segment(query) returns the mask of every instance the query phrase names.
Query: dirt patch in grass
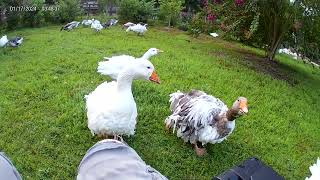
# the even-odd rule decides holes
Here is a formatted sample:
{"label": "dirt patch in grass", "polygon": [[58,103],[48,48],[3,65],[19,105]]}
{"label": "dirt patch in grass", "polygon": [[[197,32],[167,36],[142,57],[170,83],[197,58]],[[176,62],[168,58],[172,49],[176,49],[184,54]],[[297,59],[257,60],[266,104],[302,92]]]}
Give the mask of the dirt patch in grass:
{"label": "dirt patch in grass", "polygon": [[229,43],[224,43],[222,44],[224,48],[230,50],[230,52],[213,51],[209,52],[209,54],[214,56],[221,57],[225,57],[230,55],[237,58],[242,56],[244,61],[238,61],[242,64],[260,73],[263,73],[271,76],[272,78],[285,81],[289,84],[293,86],[299,83],[297,79],[295,79],[292,75],[295,73],[294,70],[287,66],[278,62],[274,61],[270,61],[268,60],[264,57],[248,50],[243,49],[233,44]]}
{"label": "dirt patch in grass", "polygon": [[254,69],[255,71],[264,73],[269,75],[275,79],[286,81],[289,84],[293,86],[299,83],[297,79],[295,79],[292,75],[295,71],[291,69],[290,68],[278,62],[274,61],[267,60],[265,57],[261,56],[249,51],[241,49],[234,49],[235,52],[244,57],[245,62],[244,63],[250,68]]}

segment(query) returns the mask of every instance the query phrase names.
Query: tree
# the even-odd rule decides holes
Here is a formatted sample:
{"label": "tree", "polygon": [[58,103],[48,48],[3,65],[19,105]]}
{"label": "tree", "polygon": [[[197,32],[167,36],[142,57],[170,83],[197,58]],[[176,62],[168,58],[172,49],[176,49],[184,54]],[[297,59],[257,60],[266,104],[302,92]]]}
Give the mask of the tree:
{"label": "tree", "polygon": [[296,17],[299,12],[299,1],[292,2],[289,0],[254,0],[250,1],[238,0],[230,0],[223,4],[224,8],[222,13],[225,17],[222,24],[227,25],[228,32],[234,35],[244,42],[248,44],[257,46],[266,49],[267,59],[270,60],[274,60],[275,55],[278,49],[280,44],[288,37],[290,33],[290,29],[293,27]]}
{"label": "tree", "polygon": [[165,18],[168,23],[168,27],[170,27],[172,23],[172,21],[176,21],[179,17],[180,13],[183,8],[182,5],[182,1],[180,0],[161,0],[159,1],[160,5],[160,15],[161,15]]}
{"label": "tree", "polygon": [[122,0],[120,3],[119,16],[120,20],[125,21],[130,21],[138,23],[139,22],[147,22],[148,18],[150,18],[153,12],[154,8],[154,1],[147,2],[146,0]]}
{"label": "tree", "polygon": [[303,57],[308,57],[312,61],[316,61],[320,64],[320,8],[319,4],[317,0],[300,0],[299,3],[299,12],[295,21],[293,28],[291,29],[290,36],[286,38],[285,45],[292,47],[296,51]]}
{"label": "tree", "polygon": [[284,37],[289,33],[290,28],[292,28],[295,20],[297,3],[292,3],[288,0],[273,0],[269,1],[258,1],[258,6],[260,10],[260,25],[257,30],[260,31],[261,36],[266,46],[267,54],[267,58],[270,60],[274,60],[274,58],[279,46],[282,42]]}

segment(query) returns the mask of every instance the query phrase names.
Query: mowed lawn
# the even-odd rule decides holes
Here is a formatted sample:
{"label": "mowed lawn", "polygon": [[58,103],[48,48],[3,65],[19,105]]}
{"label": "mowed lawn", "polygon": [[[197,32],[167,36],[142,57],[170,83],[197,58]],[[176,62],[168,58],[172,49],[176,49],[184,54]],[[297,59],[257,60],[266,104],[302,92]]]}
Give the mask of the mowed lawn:
{"label": "mowed lawn", "polygon": [[[59,25],[41,28],[25,29],[9,33],[8,36],[21,35],[26,39],[21,47],[0,49],[0,150],[4,151],[13,161],[25,179],[75,179],[78,165],[87,150],[99,140],[88,131],[84,97],[101,83],[111,79],[96,72],[97,64],[105,56],[125,54],[140,56],[149,48],[155,47],[166,51],[151,60],[155,66],[162,82],[160,85],[145,81],[134,81],[133,89],[138,108],[138,121],[135,137],[124,138],[141,156],[149,164],[171,179],[209,179],[252,156],[258,157],[271,166],[287,179],[303,179],[310,173],[308,168],[320,154],[320,70],[292,60],[285,56],[278,56],[280,64],[273,64],[273,69],[257,60],[264,52],[238,44],[204,36],[195,39],[182,32],[174,30],[169,32],[162,28],[151,28],[143,38],[131,33],[127,33],[119,27],[113,27],[98,34],[87,28],[80,28],[70,32],[59,32]],[[237,120],[235,132],[222,144],[208,145],[208,155],[204,157],[197,157],[190,144],[185,144],[173,134],[165,131],[164,120],[169,114],[169,94],[178,90],[187,91],[193,89],[200,89],[220,98],[230,106],[238,96],[246,96],[249,101],[249,114]]]}

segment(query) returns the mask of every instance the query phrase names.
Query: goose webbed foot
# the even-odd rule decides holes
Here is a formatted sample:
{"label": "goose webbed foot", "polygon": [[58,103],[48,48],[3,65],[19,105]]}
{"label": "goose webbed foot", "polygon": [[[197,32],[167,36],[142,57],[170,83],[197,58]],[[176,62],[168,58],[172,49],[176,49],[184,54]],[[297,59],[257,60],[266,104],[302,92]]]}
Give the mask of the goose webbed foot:
{"label": "goose webbed foot", "polygon": [[118,141],[123,142],[123,140],[122,136],[118,135],[114,135],[113,138],[113,139]]}
{"label": "goose webbed foot", "polygon": [[170,124],[166,124],[165,127],[165,129],[167,133],[170,133]]}
{"label": "goose webbed foot", "polygon": [[196,153],[198,156],[202,156],[206,155],[206,151],[205,146],[204,148],[200,142],[198,142],[194,144],[195,149]]}

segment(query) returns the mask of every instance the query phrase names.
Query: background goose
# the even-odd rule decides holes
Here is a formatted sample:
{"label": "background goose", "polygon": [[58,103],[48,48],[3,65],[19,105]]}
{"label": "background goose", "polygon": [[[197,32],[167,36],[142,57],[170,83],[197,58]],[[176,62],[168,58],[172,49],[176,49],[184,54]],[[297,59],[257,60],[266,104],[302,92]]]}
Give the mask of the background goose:
{"label": "background goose", "polygon": [[81,24],[86,26],[90,26],[94,20],[94,19],[90,20],[83,20]]}
{"label": "background goose", "polygon": [[5,35],[1,37],[0,42],[0,47],[3,47],[7,45],[5,44],[7,44],[9,40],[8,41],[7,35]]}
{"label": "background goose", "polygon": [[107,22],[101,25],[105,28],[116,25],[118,21],[119,20],[113,19],[111,19],[107,21]]}
{"label": "background goose", "polygon": [[128,27],[136,25],[137,24],[135,24],[131,22],[128,22],[122,25],[124,26],[121,28],[128,28]]}
{"label": "background goose", "polygon": [[95,29],[96,33],[97,32],[101,31],[104,27],[101,25],[100,21],[96,20],[94,20],[91,25],[92,30],[93,29]]}
{"label": "background goose", "polygon": [[226,139],[231,134],[235,127],[235,119],[239,116],[248,112],[247,103],[247,99],[243,97],[239,97],[234,103],[231,109],[230,109],[219,99],[198,90],[193,90],[188,93],[182,93],[179,91],[170,95],[170,98],[172,115],[166,118],[165,123],[167,129],[173,128],[173,132],[177,131],[177,136],[182,138],[185,142],[189,142],[194,145],[197,155],[204,155],[206,151],[203,145],[210,143],[214,144],[219,143]]}
{"label": "background goose", "polygon": [[158,53],[163,52],[163,51],[156,48],[150,48],[142,57],[138,58],[136,58],[132,56],[126,55],[114,56],[110,58],[106,57],[105,58],[106,61],[99,62],[98,71],[100,74],[109,76],[113,79],[117,79],[118,75],[126,66],[128,64],[132,61],[134,61],[142,59],[147,60],[151,57],[158,54]]}
{"label": "background goose", "polygon": [[130,63],[119,75],[116,82],[105,82],[98,86],[95,90],[85,97],[86,99],[87,114],[88,120],[88,127],[93,135],[105,136],[132,135],[134,134],[136,122],[137,113],[136,104],[133,96],[131,91],[132,81],[136,79],[144,79],[160,83],[158,76],[154,71],[154,67],[150,61],[146,60],[141,60],[134,63]]}
{"label": "background goose", "polygon": [[318,158],[316,163],[309,167],[311,173],[312,175],[308,178],[307,176],[306,180],[320,180],[320,159]]}
{"label": "background goose", "polygon": [[147,30],[146,26],[148,25],[146,24],[143,25],[139,24],[135,24],[137,25],[129,26],[126,31],[127,32],[132,31],[138,34],[139,35],[144,35]]}
{"label": "background goose", "polygon": [[10,46],[15,47],[17,47],[21,45],[23,41],[23,37],[18,36],[10,40],[8,41],[10,42],[8,42]]}
{"label": "background goose", "polygon": [[60,29],[60,31],[65,30],[69,31],[77,27],[79,27],[77,26],[81,23],[77,21],[73,21],[69,23],[64,26]]}
{"label": "background goose", "polygon": [[209,34],[213,37],[217,37],[220,36],[216,33],[211,33]]}

